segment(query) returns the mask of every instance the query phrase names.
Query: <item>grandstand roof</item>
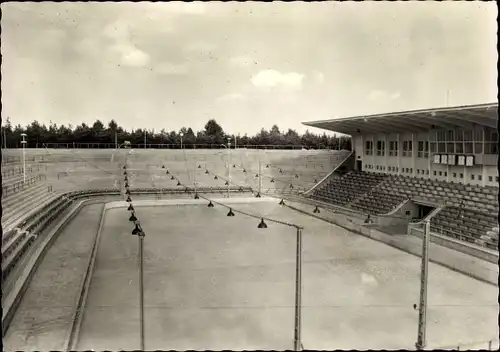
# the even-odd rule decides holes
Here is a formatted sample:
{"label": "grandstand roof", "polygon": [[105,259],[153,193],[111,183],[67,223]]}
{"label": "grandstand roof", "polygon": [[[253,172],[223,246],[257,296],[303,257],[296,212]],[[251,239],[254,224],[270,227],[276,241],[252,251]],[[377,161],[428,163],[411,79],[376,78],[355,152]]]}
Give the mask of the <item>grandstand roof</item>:
{"label": "grandstand roof", "polygon": [[350,135],[386,133],[411,132],[424,132],[433,129],[448,129],[471,128],[475,125],[482,125],[497,129],[498,111],[498,103],[445,108],[430,109],[391,113],[351,117],[319,121],[303,122],[304,125],[320,128]]}

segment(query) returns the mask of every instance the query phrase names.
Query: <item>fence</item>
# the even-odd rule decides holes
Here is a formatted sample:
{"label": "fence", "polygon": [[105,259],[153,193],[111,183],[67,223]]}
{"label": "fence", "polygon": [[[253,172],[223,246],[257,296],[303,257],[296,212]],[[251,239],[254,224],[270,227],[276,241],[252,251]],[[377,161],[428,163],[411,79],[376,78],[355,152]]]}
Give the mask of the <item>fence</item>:
{"label": "fence", "polygon": [[15,194],[23,190],[27,187],[39,181],[46,180],[46,175],[44,174],[38,174],[40,175],[33,176],[26,179],[26,182],[20,181],[15,182],[15,183],[8,185],[2,186],[2,196],[5,197],[10,195]]}
{"label": "fence", "polygon": [[[498,245],[490,238],[483,238],[476,237],[471,235],[458,232],[450,228],[445,228],[442,226],[438,226],[431,223],[431,233],[438,234],[445,238],[449,238],[453,240],[457,240],[463,242],[466,244],[472,244],[488,249],[497,251]],[[423,231],[423,228],[421,224],[410,224],[409,229],[409,234],[417,234],[418,231]]]}
{"label": "fence", "polygon": [[457,343],[456,345],[438,346],[432,348],[432,349],[445,350],[456,350],[460,351],[469,350],[498,350],[500,346],[499,345],[499,339],[490,339],[492,340],[485,341],[465,343]]}
{"label": "fence", "polygon": [[[22,175],[23,173],[23,168],[21,167],[14,167],[16,168],[6,169],[2,172],[2,178],[5,179],[10,176]],[[43,166],[37,165],[35,166],[31,166],[26,168],[26,172],[29,173],[35,172],[35,171],[39,172],[40,170],[45,171],[46,171],[46,166]]]}
{"label": "fence", "polygon": [[[44,146],[50,149],[116,149],[116,143],[42,143],[37,143],[34,145],[29,145],[28,148],[44,148]],[[219,144],[195,144],[191,143],[175,144],[149,143],[139,143],[137,144],[131,144],[129,148],[142,149],[219,149],[224,148]],[[323,145],[315,146],[315,147],[300,145],[265,145],[231,144],[231,149],[235,148],[254,149],[267,149],[290,150],[300,150],[304,149],[311,150],[341,150],[337,148],[330,148]]]}

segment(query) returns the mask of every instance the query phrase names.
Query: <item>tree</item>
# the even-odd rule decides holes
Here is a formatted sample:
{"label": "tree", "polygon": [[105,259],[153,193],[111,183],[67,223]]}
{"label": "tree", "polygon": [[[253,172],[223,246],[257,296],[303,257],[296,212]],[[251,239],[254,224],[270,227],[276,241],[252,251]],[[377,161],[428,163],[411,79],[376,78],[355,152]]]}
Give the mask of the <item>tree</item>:
{"label": "tree", "polygon": [[220,144],[224,143],[224,132],[222,127],[217,123],[215,119],[210,119],[205,126],[205,134],[207,138],[207,143],[214,144]]}

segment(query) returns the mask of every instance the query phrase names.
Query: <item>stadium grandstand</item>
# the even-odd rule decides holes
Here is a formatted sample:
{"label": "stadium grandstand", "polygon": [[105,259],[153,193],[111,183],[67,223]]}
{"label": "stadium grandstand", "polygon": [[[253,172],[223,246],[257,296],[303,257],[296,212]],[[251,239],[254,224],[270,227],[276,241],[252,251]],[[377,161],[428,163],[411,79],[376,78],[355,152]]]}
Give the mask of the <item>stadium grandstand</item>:
{"label": "stadium grandstand", "polygon": [[[474,320],[472,325],[463,324],[451,333],[448,324],[433,324],[429,347],[496,349],[498,330],[479,323],[491,321],[491,299],[499,288],[491,283],[498,277],[498,170],[497,104],[374,115],[303,123],[307,125],[352,136],[353,150],[291,150],[247,148],[229,143],[204,149],[136,148],[126,141],[113,149],[69,148],[2,149],[2,250],[3,334],[9,350],[81,350],[154,349],[225,349],[239,346],[243,349],[290,349],[292,325],[294,350],[309,348],[326,349],[339,347],[412,349],[418,317],[408,319],[408,310],[417,299],[421,263],[409,254],[421,256],[421,241],[412,241],[424,235],[423,221],[430,219],[433,243],[432,260],[461,274],[442,268],[432,268],[444,283],[433,287],[434,299],[450,296],[458,302],[451,313],[446,307],[432,306],[455,321]],[[382,331],[364,340],[356,336],[326,340],[330,330],[315,326],[312,317],[328,327],[339,322],[339,315],[328,310],[332,306],[343,309],[342,325],[359,325],[359,308],[373,321],[365,328]],[[304,282],[304,298],[319,302],[317,307],[304,303],[309,315],[304,318],[304,338],[300,334],[302,239],[303,223],[307,241],[304,264],[308,267]],[[291,326],[288,332],[256,334],[251,342],[241,342],[241,336],[262,324],[263,319],[276,319],[274,326]],[[232,331],[226,324],[231,315],[229,302],[250,311]],[[164,334],[180,321],[190,327],[191,340],[181,331],[172,331],[167,344]],[[370,310],[396,301],[387,312],[398,317],[391,328],[389,316]],[[288,317],[267,311],[289,307]],[[168,313],[175,308],[180,314],[167,324]],[[142,307],[140,318],[136,319],[138,291]],[[479,284],[485,297],[471,294]],[[139,235],[139,247],[128,234],[135,224],[131,235]],[[292,239],[289,229],[297,230],[297,246]],[[136,262],[141,263],[137,290]],[[221,338],[206,337],[216,329]],[[401,328],[396,337],[386,333]],[[295,283],[295,304],[290,292]],[[477,306],[486,307],[489,312],[477,311]],[[137,250],[139,261],[130,260]],[[455,283],[462,291],[449,290]],[[258,270],[247,279],[248,270]],[[340,266],[331,272],[332,262]],[[259,235],[269,226],[268,235]],[[140,343],[136,332],[140,324]],[[367,296],[374,305],[366,305]]]}
{"label": "stadium grandstand", "polygon": [[431,232],[437,236],[444,236],[473,245],[498,251],[498,144],[498,104],[486,104],[411,111],[334,119],[321,121],[304,122],[305,125],[346,134],[352,136],[353,153],[343,169],[336,170],[327,178],[305,193],[308,198],[370,215],[370,221],[391,224],[391,216],[395,221],[407,218],[410,231],[415,230],[411,225],[411,221],[431,220]]}

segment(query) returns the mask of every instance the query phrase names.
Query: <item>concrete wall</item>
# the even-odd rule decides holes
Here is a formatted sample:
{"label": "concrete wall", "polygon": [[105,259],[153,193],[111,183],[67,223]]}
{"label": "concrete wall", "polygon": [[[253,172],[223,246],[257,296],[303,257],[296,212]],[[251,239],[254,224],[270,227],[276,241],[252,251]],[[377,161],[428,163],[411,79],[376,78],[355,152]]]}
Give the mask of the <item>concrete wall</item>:
{"label": "concrete wall", "polygon": [[[311,216],[331,223],[352,232],[386,244],[401,250],[407,253],[420,257],[422,252],[422,240],[415,235],[409,236],[398,236],[387,234],[359,223],[359,219],[354,219],[344,215],[325,210],[318,214],[312,214],[311,206],[289,200],[284,203],[292,209]],[[493,285],[498,285],[499,266],[498,265],[498,255],[495,263],[485,259],[480,259],[460,251],[448,248],[432,240],[434,244],[430,248],[429,254],[430,262],[438,264],[455,271]]]}
{"label": "concrete wall", "polygon": [[[489,154],[475,154],[476,161],[477,165],[470,167],[455,165],[448,165],[434,164],[432,154],[429,147],[429,158],[418,157],[418,141],[430,142],[435,136],[435,132],[416,133],[414,134],[404,132],[399,134],[386,134],[353,136],[353,144],[356,155],[356,160],[362,160],[363,170],[373,172],[427,178],[443,181],[452,182],[459,182],[482,186],[498,186],[498,179],[497,156]],[[413,141],[412,157],[403,156],[403,141]],[[398,156],[389,156],[390,141],[398,141]],[[377,141],[385,141],[385,156],[377,156]],[[373,155],[365,155],[365,141],[373,141]],[[435,152],[438,154],[447,154],[443,153]]]}

